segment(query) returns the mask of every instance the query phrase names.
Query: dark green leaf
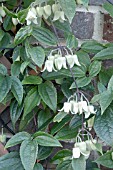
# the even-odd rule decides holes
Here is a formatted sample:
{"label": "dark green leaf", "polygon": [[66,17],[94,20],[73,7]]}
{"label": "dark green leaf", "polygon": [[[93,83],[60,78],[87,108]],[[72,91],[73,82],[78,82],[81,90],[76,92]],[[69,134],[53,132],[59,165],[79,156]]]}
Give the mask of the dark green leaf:
{"label": "dark green leaf", "polygon": [[10,77],[12,78],[12,89],[11,90],[14,96],[18,102],[19,104],[20,105],[22,101],[23,97],[23,88],[22,84],[19,79],[14,76]]}
{"label": "dark green leaf", "polygon": [[51,46],[52,45],[56,45],[57,44],[57,40],[55,36],[52,32],[47,29],[40,27],[34,27],[33,30],[32,34],[34,37],[35,38],[40,42],[38,43],[41,43],[45,45]]}
{"label": "dark green leaf", "polygon": [[39,90],[38,88],[39,92],[39,93],[43,101],[55,112],[57,107],[57,94],[56,89],[52,83],[53,82],[47,81],[46,82],[39,85]]}
{"label": "dark green leaf", "polygon": [[93,57],[93,60],[100,60],[113,59],[113,47],[109,47],[105,49],[104,49],[98,53]]}
{"label": "dark green leaf", "polygon": [[36,132],[34,135],[34,137],[38,144],[42,146],[50,146],[55,147],[53,146],[58,147],[62,147],[62,146],[57,139],[56,139],[51,135],[47,133],[39,131],[40,132]]}
{"label": "dark green leaf", "polygon": [[[87,76],[81,78],[77,78],[76,80],[78,87],[83,87],[87,85],[91,82],[91,78],[89,77],[85,77]],[[71,89],[76,88],[76,86],[74,82],[73,82],[70,88]]]}
{"label": "dark green leaf", "polygon": [[[66,160],[64,161],[60,164],[57,166],[56,170],[76,170],[72,168],[72,161],[70,160]],[[78,170],[78,169],[77,168],[77,170]]]}
{"label": "dark green leaf", "polygon": [[113,110],[112,103],[106,110],[103,115],[99,114],[97,117],[96,115],[94,127],[96,133],[98,137],[109,145],[113,146],[113,135],[112,130],[113,132],[113,122],[112,124],[113,120]]}
{"label": "dark green leaf", "polygon": [[25,169],[26,170],[33,170],[36,160],[38,151],[38,145],[36,141],[37,140],[32,140],[28,139],[30,140],[24,140],[21,145],[20,150],[20,155],[22,163]]}
{"label": "dark green leaf", "polygon": [[37,158],[39,160],[43,160],[47,158],[48,156],[49,158],[49,156],[52,152],[53,148],[51,147],[49,147],[39,146]]}
{"label": "dark green leaf", "polygon": [[5,75],[7,74],[7,68],[2,64],[0,64],[0,74]]}
{"label": "dark green leaf", "polygon": [[19,61],[15,61],[11,66],[11,75],[14,76],[18,76],[20,73],[21,62]]}
{"label": "dark green leaf", "polygon": [[39,105],[40,101],[40,97],[38,93],[38,89],[39,88],[35,87],[31,89],[28,93],[25,99],[24,104],[24,111],[23,120],[25,116],[29,113],[38,105]]}
{"label": "dark green leaf", "polygon": [[6,148],[8,148],[16,145],[21,143],[25,140],[26,140],[30,138],[30,134],[29,134],[26,132],[20,132],[18,133],[11,138],[7,143],[5,147]]}
{"label": "dark green leaf", "polygon": [[26,38],[27,37],[31,35],[32,30],[30,26],[24,26],[26,27],[22,27],[17,33],[15,37],[14,41],[16,45],[22,43]]}
{"label": "dark green leaf", "polygon": [[81,156],[81,157],[77,159],[73,159],[72,162],[72,166],[74,170],[86,170],[86,161],[84,156]]}
{"label": "dark green leaf", "polygon": [[64,112],[60,112],[54,117],[53,122],[58,122],[58,123],[62,121],[62,120],[67,114]]}
{"label": "dark green leaf", "polygon": [[101,68],[101,62],[97,61],[94,61],[94,63],[93,61],[89,67],[89,75],[90,77],[94,77],[100,72]]}
{"label": "dark green leaf", "polygon": [[31,75],[26,77],[25,77],[23,81],[22,82],[23,85],[31,84],[38,85],[36,84],[41,84],[42,83],[42,79],[38,76],[35,76]]}
{"label": "dark green leaf", "polygon": [[[39,129],[42,125],[43,127],[44,122],[45,124],[47,120],[48,121],[51,117],[51,114],[49,110],[41,110],[38,114],[38,127]],[[45,128],[45,127],[44,126],[44,128]]]}
{"label": "dark green leaf", "polygon": [[43,170],[43,168],[41,164],[38,163],[35,165],[33,170]]}
{"label": "dark green leaf", "polygon": [[66,41],[66,46],[71,49],[73,48],[77,48],[78,46],[78,42],[74,35],[73,34],[69,34]]}

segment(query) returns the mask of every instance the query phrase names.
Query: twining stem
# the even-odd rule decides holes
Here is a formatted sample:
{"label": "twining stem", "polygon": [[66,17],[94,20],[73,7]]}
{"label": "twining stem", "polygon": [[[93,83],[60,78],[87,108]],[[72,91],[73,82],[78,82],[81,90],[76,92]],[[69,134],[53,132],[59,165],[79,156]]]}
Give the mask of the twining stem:
{"label": "twining stem", "polygon": [[[58,41],[58,46],[61,50],[64,57],[65,57],[64,51],[63,50],[63,46],[61,45],[57,31],[52,21],[51,20],[51,24],[53,29]],[[67,60],[66,60],[68,68],[69,68],[71,74],[75,84],[76,88],[76,92],[78,96],[79,99],[79,89],[75,78],[73,72],[71,67],[70,69],[70,66]]]}

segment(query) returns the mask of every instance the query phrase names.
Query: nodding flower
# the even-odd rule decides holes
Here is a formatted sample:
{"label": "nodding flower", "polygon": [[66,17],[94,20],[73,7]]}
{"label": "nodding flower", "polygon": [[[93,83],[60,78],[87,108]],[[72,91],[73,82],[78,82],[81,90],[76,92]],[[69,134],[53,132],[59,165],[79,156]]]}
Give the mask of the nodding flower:
{"label": "nodding flower", "polygon": [[[86,119],[92,114],[96,114],[96,111],[94,110],[94,106],[90,104],[89,103],[88,99],[85,97],[83,93],[81,93],[81,96],[79,100],[78,101],[77,95],[71,96],[70,99],[69,97],[67,102],[65,102],[63,108],[60,110],[58,111],[62,111],[67,112],[73,114],[82,114],[82,113],[84,114]],[[68,104],[67,106],[65,103],[69,103]],[[67,108],[68,107],[70,108]],[[68,111],[65,111],[66,110]]]}
{"label": "nodding flower", "polygon": [[28,13],[26,18],[27,24],[28,25],[30,25],[33,21],[34,24],[38,24],[37,19],[36,12],[35,8],[31,8]]}

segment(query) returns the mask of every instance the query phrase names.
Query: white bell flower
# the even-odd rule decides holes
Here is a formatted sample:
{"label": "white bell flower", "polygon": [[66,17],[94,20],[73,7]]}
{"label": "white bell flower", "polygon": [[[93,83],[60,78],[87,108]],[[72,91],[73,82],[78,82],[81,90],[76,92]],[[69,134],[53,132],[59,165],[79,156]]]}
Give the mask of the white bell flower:
{"label": "white bell flower", "polygon": [[3,8],[4,7],[0,7],[0,15],[3,17],[5,17],[6,14]]}
{"label": "white bell flower", "polygon": [[0,22],[3,23],[2,17],[0,15]]}
{"label": "white bell flower", "polygon": [[85,118],[87,118],[91,115],[89,114],[96,114],[95,109],[94,111],[94,106],[91,105],[87,106],[87,108],[88,109],[85,113]]}
{"label": "white bell flower", "polygon": [[73,152],[72,150],[73,154],[73,158],[79,158],[80,156],[80,151],[79,147],[73,148]]}
{"label": "white bell flower", "polygon": [[37,15],[40,17],[42,17],[44,12],[44,7],[36,7]]}
{"label": "white bell flower", "polygon": [[71,113],[73,114],[77,114],[79,110],[78,103],[75,101],[72,100],[70,101],[71,105]]}
{"label": "white bell flower", "polygon": [[12,22],[14,26],[15,24],[15,26],[19,23],[17,18],[12,18]]}
{"label": "white bell flower", "polygon": [[87,112],[88,110],[87,102],[85,101],[81,101],[79,102],[78,103],[79,112],[81,115],[84,111]]}
{"label": "white bell flower", "polygon": [[34,24],[38,24],[37,19],[35,12],[34,13],[32,9],[32,12],[30,9],[29,11],[26,18],[27,24],[28,25],[30,25],[33,21]]}
{"label": "white bell flower", "polygon": [[57,70],[61,70],[59,69],[63,68],[67,69],[66,62],[66,61],[65,57],[59,57],[55,59],[55,66]]}
{"label": "white bell flower", "polygon": [[67,113],[69,113],[71,110],[71,103],[69,102],[64,102],[64,105],[62,109],[58,111],[63,111]]}
{"label": "white bell flower", "polygon": [[87,150],[92,151],[92,150],[96,150],[96,149],[95,145],[97,141],[94,139],[91,141],[92,140],[87,140],[85,141],[86,143]]}
{"label": "white bell flower", "polygon": [[35,15],[36,17],[37,13],[37,12],[35,8],[33,7],[29,10],[32,11]]}
{"label": "white bell flower", "polygon": [[54,13],[57,11],[60,11],[60,5],[58,4],[53,4],[52,7],[53,14]]}
{"label": "white bell flower", "polygon": [[52,60],[46,60],[44,68],[42,71],[43,73],[46,69],[48,72],[52,72],[54,69],[54,64]]}
{"label": "white bell flower", "polygon": [[54,61],[55,60],[55,56],[51,55],[49,55],[48,58],[48,60],[50,60]]}
{"label": "white bell flower", "polygon": [[51,14],[51,6],[50,5],[46,5],[45,7],[44,5],[44,10],[45,14],[49,17]]}
{"label": "white bell flower", "polygon": [[61,20],[63,21],[67,20],[65,18],[65,15],[63,11],[55,11],[53,21]]}
{"label": "white bell flower", "polygon": [[75,64],[79,66],[81,66],[78,60],[78,59],[77,55],[67,55],[65,56],[70,67],[71,69],[74,65]]}

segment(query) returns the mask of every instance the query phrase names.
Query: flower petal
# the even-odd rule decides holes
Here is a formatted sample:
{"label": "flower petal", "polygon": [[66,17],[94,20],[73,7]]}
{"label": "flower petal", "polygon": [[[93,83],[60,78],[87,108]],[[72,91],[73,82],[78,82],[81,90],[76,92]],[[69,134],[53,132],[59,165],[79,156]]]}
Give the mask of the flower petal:
{"label": "flower petal", "polygon": [[72,149],[74,150],[72,151],[73,153],[73,158],[79,158],[80,156],[80,149],[77,147]]}
{"label": "flower petal", "polygon": [[46,5],[45,7],[44,5],[44,11],[47,16],[48,14],[48,18],[51,14],[51,6],[50,5]]}

